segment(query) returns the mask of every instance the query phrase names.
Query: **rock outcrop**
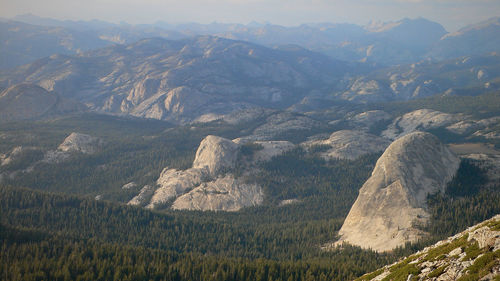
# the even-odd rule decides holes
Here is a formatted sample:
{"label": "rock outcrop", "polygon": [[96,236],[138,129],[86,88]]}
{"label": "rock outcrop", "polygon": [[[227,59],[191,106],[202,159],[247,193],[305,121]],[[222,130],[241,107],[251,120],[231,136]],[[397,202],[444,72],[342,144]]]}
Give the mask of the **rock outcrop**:
{"label": "rock outcrop", "polygon": [[263,148],[254,152],[252,161],[254,162],[267,161],[271,160],[272,157],[283,154],[285,152],[294,148],[295,146],[294,144],[288,141],[256,141],[255,144],[259,145]]}
{"label": "rock outcrop", "polygon": [[[498,71],[492,69],[491,65],[499,63],[500,57],[497,52],[482,53],[478,56],[468,54],[464,54],[448,60],[417,60],[407,64],[395,65],[384,69],[380,69],[360,76],[348,78],[345,85],[335,92],[334,96],[342,99],[365,103],[374,102],[388,102],[398,100],[403,101],[428,97],[441,94],[449,95],[458,94],[465,89],[478,88],[474,92],[488,91],[492,88],[497,88]],[[394,51],[389,53],[394,56]],[[462,73],[458,78],[457,73]],[[446,48],[449,50],[454,48]]]}
{"label": "rock outcrop", "polygon": [[50,150],[45,153],[44,158],[41,162],[48,163],[58,163],[67,160],[71,155],[73,153],[78,152],[76,153],[91,154],[95,153],[102,148],[103,143],[102,139],[85,134],[73,132],[59,145],[57,150]]}
{"label": "rock outcrop", "polygon": [[149,185],[145,185],[140,191],[138,195],[137,195],[128,202],[128,206],[129,205],[141,206],[147,203],[151,198],[154,192],[154,188],[153,187]]}
{"label": "rock outcrop", "polygon": [[[500,215],[497,215],[491,219],[471,227],[463,232],[441,241],[395,263],[384,267],[372,273],[366,274],[355,280],[430,280],[437,281],[460,280],[496,280],[500,274],[500,263],[498,262],[500,258]],[[404,279],[392,279],[396,276]]]}
{"label": "rock outcrop", "polygon": [[191,168],[184,170],[165,168],[160,175],[156,183],[157,188],[151,194],[142,192],[131,200],[129,204],[146,206],[146,208],[155,209],[164,208],[170,205],[172,209],[224,211],[236,211],[246,207],[260,205],[263,201],[263,193],[261,187],[255,184],[247,183],[235,177],[232,173],[238,161],[244,161],[249,170],[244,173],[255,170],[254,163],[262,161],[267,161],[273,157],[295,147],[292,143],[285,141],[267,141],[255,143],[258,148],[249,155],[240,157],[243,144],[220,137],[210,135],[201,141]]}
{"label": "rock outcrop", "polygon": [[439,192],[444,192],[446,185],[456,173],[460,161],[447,147],[440,143],[438,139],[429,133],[415,132],[400,138],[392,143],[378,160],[371,176],[360,189],[358,197],[339,232],[340,238],[338,245],[345,242],[380,252],[389,251],[408,242],[415,241],[424,234],[413,226],[426,223],[428,216],[426,209],[426,199],[428,194]]}
{"label": "rock outcrop", "polygon": [[478,120],[467,119],[467,120],[460,121],[456,123],[446,127],[447,130],[453,133],[461,135],[479,134],[486,129],[486,130],[490,127],[500,124],[500,116],[496,116],[490,118]]}
{"label": "rock outcrop", "polygon": [[58,150],[65,152],[80,152],[86,154],[91,154],[96,152],[102,144],[102,141],[98,138],[85,134],[73,132],[59,145]]}
{"label": "rock outcrop", "polygon": [[348,119],[355,126],[360,126],[360,127],[368,129],[380,122],[384,122],[390,120],[391,116],[386,112],[381,110],[370,110],[372,111],[368,111],[360,113]]}
{"label": "rock outcrop", "polygon": [[180,170],[165,168],[157,181],[158,188],[155,192],[146,208],[159,208],[164,206],[176,198],[182,195],[204,183],[212,181],[222,172],[230,170],[235,166],[239,150],[239,145],[227,139],[216,136],[209,135],[200,143],[191,169],[184,170]]}
{"label": "rock outcrop", "polygon": [[185,193],[189,190],[192,189],[202,183],[203,179],[208,180],[208,172],[203,169],[199,169],[191,168],[184,171],[174,169],[170,169],[167,167],[162,172],[156,183],[158,187],[154,193],[149,204],[146,207],[152,209],[162,207],[175,198]]}
{"label": "rock outcrop", "polygon": [[128,182],[130,183],[124,184],[121,188],[121,189],[126,190],[128,190],[134,188],[138,186],[137,183],[133,182]]}
{"label": "rock outcrop", "polygon": [[320,152],[321,157],[328,159],[355,159],[363,155],[377,152],[385,150],[390,143],[391,142],[387,139],[361,131],[341,130],[331,134],[329,138],[325,140],[316,140],[303,143],[304,146],[310,148],[316,146],[322,146],[329,147],[327,150]]}
{"label": "rock outcrop", "polygon": [[246,184],[236,179],[230,175],[225,175],[227,176],[218,178],[214,181],[203,183],[192,190],[176,199],[172,205],[172,209],[198,210],[205,211],[237,211],[245,207],[256,206],[261,204],[263,200],[263,193],[261,187],[255,184]]}
{"label": "rock outcrop", "polygon": [[296,134],[301,131],[307,134],[312,131],[326,128],[325,124],[309,117],[301,114],[286,111],[282,112],[276,112],[267,116],[262,124],[253,130],[250,135],[241,137],[239,138],[238,142],[259,141],[267,141],[279,139],[283,139],[283,136]]}
{"label": "rock outcrop", "polygon": [[237,158],[239,145],[230,140],[216,136],[209,135],[201,142],[196,154],[193,164],[193,169],[205,169],[208,171],[208,175],[212,177],[225,169],[230,169],[234,167]]}
{"label": "rock outcrop", "polygon": [[389,138],[393,140],[418,130],[425,130],[448,126],[463,119],[461,116],[457,115],[449,114],[437,111],[426,109],[420,109],[405,114],[395,119],[392,123],[386,130],[382,132],[382,136]]}

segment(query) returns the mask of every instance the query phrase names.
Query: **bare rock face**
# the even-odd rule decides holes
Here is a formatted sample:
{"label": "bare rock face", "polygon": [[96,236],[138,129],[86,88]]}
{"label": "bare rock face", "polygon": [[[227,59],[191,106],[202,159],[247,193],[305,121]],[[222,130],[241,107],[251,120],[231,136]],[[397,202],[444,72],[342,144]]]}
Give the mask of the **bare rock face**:
{"label": "bare rock face", "polygon": [[293,204],[299,203],[301,201],[298,199],[293,198],[295,199],[289,199],[281,200],[278,205],[279,206],[281,207]]}
{"label": "bare rock face", "polygon": [[379,122],[387,121],[391,119],[391,117],[387,112],[380,110],[370,110],[372,111],[368,111],[360,113],[350,118],[349,121],[353,122],[356,125],[361,125],[362,127],[369,128]]}
{"label": "bare rock face", "polygon": [[269,161],[273,157],[282,154],[287,151],[292,149],[296,146],[294,144],[288,141],[258,141],[254,143],[262,146],[262,149],[255,152],[253,156],[253,162],[265,161]]}
{"label": "bare rock face", "polygon": [[238,151],[238,145],[230,140],[216,136],[209,135],[201,142],[196,154],[193,164],[193,168],[198,169],[207,169],[208,173],[212,177],[224,169],[228,169],[233,168],[236,162]]}
{"label": "bare rock face", "polygon": [[103,141],[99,138],[84,134],[73,132],[59,145],[57,150],[50,150],[45,153],[44,158],[41,162],[46,163],[58,163],[62,162],[66,160],[70,157],[72,152],[78,152],[86,154],[92,154],[98,151],[102,147]]}
{"label": "bare rock face", "polygon": [[489,118],[480,120],[471,120],[471,119],[460,121],[447,127],[446,126],[447,130],[460,135],[465,135],[470,134],[475,132],[476,133],[480,132],[479,130],[485,129],[493,125],[493,126],[500,123],[500,116],[499,116]]}
{"label": "bare rock face", "polygon": [[[142,87],[138,85],[138,89],[133,89],[126,101],[122,102],[122,109],[123,109],[135,106],[130,114],[132,115],[142,117],[179,122],[189,121],[195,115],[202,112],[207,108],[207,104],[211,101],[211,97],[196,90],[188,87],[179,87],[166,92],[161,90],[148,98]],[[137,105],[133,105],[136,99],[143,99],[144,101]]]}
{"label": "bare rock face", "polygon": [[58,150],[65,152],[79,152],[89,154],[95,153],[98,148],[102,145],[102,141],[98,138],[89,135],[78,133],[73,132],[59,145]]}
{"label": "bare rock face", "polygon": [[352,101],[364,101],[362,102],[371,101],[378,101],[382,98],[386,98],[386,96],[390,96],[390,91],[380,83],[375,80],[371,80],[364,78],[359,78],[354,81],[349,89],[343,93],[340,98]]}
{"label": "bare rock face", "polygon": [[[180,170],[165,168],[156,182],[158,187],[151,192],[151,196],[147,197],[142,192],[128,203],[135,205],[146,205],[146,208],[153,209],[165,208],[172,202],[171,209],[226,211],[237,211],[245,207],[260,205],[263,201],[263,192],[261,187],[255,184],[246,183],[234,177],[231,172],[239,158],[240,144],[224,138],[209,135],[201,142],[196,154],[192,167],[186,170]],[[266,161],[275,156],[295,147],[292,143],[285,141],[267,141],[258,143],[262,148],[252,154],[252,158],[246,159],[250,171],[253,169],[251,165],[259,161]]]}
{"label": "bare rock face", "polygon": [[[498,263],[498,258],[490,263],[484,262],[485,255],[494,258],[500,252],[500,215],[496,215],[495,217],[473,226],[462,232],[439,242],[395,263],[386,266],[374,272],[362,276],[355,280],[393,280],[394,276],[399,276],[400,280],[433,280],[437,281],[458,280],[497,280],[500,273],[500,266]],[[410,274],[405,266],[409,264],[414,268],[413,274]],[[471,271],[474,266],[476,274]],[[435,256],[439,252],[439,258]]]}
{"label": "bare rock face", "polygon": [[[261,187],[255,184],[246,183],[234,177],[231,172],[239,158],[240,148],[240,143],[223,138],[209,135],[200,142],[192,168],[183,171],[174,169],[165,168],[156,182],[157,188],[151,191],[151,195],[145,196],[142,192],[128,203],[135,205],[146,205],[146,208],[153,209],[165,208],[172,202],[171,208],[176,210],[227,211],[237,211],[245,207],[260,205],[264,197]],[[277,155],[296,146],[286,141],[265,141],[257,143],[263,147],[252,154],[252,158],[248,159],[249,171],[253,169],[251,164],[260,161],[266,161]]]}
{"label": "bare rock face", "polygon": [[140,191],[140,193],[133,198],[128,202],[128,205],[142,206],[148,202],[152,196],[154,192],[154,188],[153,187],[149,185],[145,185]]}
{"label": "bare rock face", "polygon": [[212,181],[222,172],[234,168],[237,158],[239,150],[239,145],[227,139],[216,136],[210,135],[201,141],[196,154],[195,159],[191,168],[183,171],[174,169],[165,168],[162,172],[157,182],[158,187],[155,191],[149,203],[146,207],[151,209],[163,207],[168,203],[204,183]]}
{"label": "bare rock face", "polygon": [[444,191],[446,185],[456,173],[460,161],[447,147],[440,143],[438,139],[429,133],[415,132],[400,138],[392,143],[378,160],[371,176],[360,189],[358,198],[352,207],[339,233],[341,237],[339,244],[345,242],[380,252],[389,251],[408,242],[415,241],[424,234],[420,231],[414,228],[415,223],[426,223],[428,216],[426,209],[426,198],[428,194]]}
{"label": "bare rock face", "polygon": [[382,132],[382,136],[395,140],[399,137],[403,136],[420,129],[430,129],[437,128],[450,125],[463,119],[460,116],[427,109],[420,109],[403,115],[395,119],[388,129]]}
{"label": "bare rock face", "polygon": [[207,176],[208,174],[206,169],[199,169],[193,168],[183,171],[165,168],[160,175],[159,179],[157,181],[158,188],[152,197],[150,202],[146,207],[152,209],[160,207],[198,185],[202,182],[203,178]]}
{"label": "bare rock face", "polygon": [[325,140],[317,140],[305,142],[303,145],[307,147],[311,147],[316,145],[329,146],[329,149],[319,154],[326,159],[355,159],[363,155],[377,152],[385,150],[390,143],[391,142],[387,139],[361,131],[341,130],[331,134],[329,138]]}
{"label": "bare rock face", "polygon": [[244,145],[250,143],[251,143],[259,147],[253,151],[250,159],[246,159],[247,161],[250,160],[250,164],[259,162],[268,161],[274,157],[283,154],[283,153],[296,147],[297,146],[288,141],[251,141],[247,139],[243,138],[237,138],[232,141],[240,145]]}
{"label": "bare rock face", "polygon": [[325,128],[325,125],[321,122],[304,115],[290,112],[277,112],[267,116],[264,123],[256,128],[250,135],[241,137],[237,140],[240,142],[257,141],[267,141],[279,139],[284,135],[295,133],[298,131],[303,131],[307,132],[316,129]]}
{"label": "bare rock face", "polygon": [[224,177],[218,178],[214,181],[204,183],[176,199],[172,205],[172,209],[198,210],[205,211],[237,211],[245,207],[261,205],[263,198],[263,193],[260,186],[253,184],[246,184],[239,181],[229,174]]}
{"label": "bare rock face", "polygon": [[124,184],[121,188],[121,189],[126,190],[131,189],[137,187],[137,184],[134,182],[130,182],[126,184]]}

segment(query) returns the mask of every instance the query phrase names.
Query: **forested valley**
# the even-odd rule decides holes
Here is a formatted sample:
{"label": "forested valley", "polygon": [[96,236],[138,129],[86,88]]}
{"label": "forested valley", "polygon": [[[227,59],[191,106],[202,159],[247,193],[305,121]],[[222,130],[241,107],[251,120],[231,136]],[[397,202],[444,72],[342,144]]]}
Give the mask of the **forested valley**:
{"label": "forested valley", "polygon": [[[16,187],[2,186],[0,199],[2,252],[1,259],[1,277],[7,280],[267,280],[345,280],[354,278],[388,263],[500,212],[500,186],[482,188],[485,173],[473,162],[463,162],[456,177],[450,184],[446,194],[428,197],[432,216],[431,223],[422,228],[432,234],[425,240],[396,250],[390,254],[380,254],[355,247],[324,251],[319,248],[334,238],[358,192],[353,186],[359,187],[368,176],[377,155],[366,156],[354,161],[339,160],[330,162],[309,156],[300,150],[293,150],[264,164],[266,172],[257,180],[265,185],[271,199],[264,206],[246,209],[236,213],[177,211],[156,212],[109,202],[97,201],[93,198],[38,191]],[[278,207],[271,201],[291,196],[301,198],[301,203]],[[312,184],[321,188],[308,189]],[[325,173],[328,177],[318,177]]]}

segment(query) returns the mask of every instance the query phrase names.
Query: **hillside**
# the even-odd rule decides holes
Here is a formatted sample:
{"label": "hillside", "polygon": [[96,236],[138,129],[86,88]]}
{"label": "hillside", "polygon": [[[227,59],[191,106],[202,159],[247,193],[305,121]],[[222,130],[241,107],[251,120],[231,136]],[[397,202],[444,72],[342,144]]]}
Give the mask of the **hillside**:
{"label": "hillside", "polygon": [[337,97],[347,100],[366,103],[383,102],[424,98],[440,94],[448,95],[473,95],[498,90],[500,78],[500,57],[495,53],[485,55],[464,57],[439,61],[421,61],[414,63],[379,69],[367,74],[353,77],[343,91],[334,93]]}
{"label": "hillside", "polygon": [[[82,280],[257,281],[429,280],[499,280],[500,186],[500,62],[498,36],[500,21],[496,18],[449,33],[440,24],[423,18],[371,23],[367,25],[319,23],[283,26],[266,23],[235,24],[215,22],[209,24],[160,22],[134,25],[120,22],[57,20],[26,15],[0,21],[0,280]],[[158,10],[164,17],[174,10]]]}
{"label": "hillside", "polygon": [[401,260],[371,273],[364,275],[356,280],[445,280],[457,280],[461,281],[470,280],[498,280],[500,276],[500,215],[496,215],[495,217],[473,226],[464,231],[449,238],[441,241]]}
{"label": "hillside", "polygon": [[270,49],[254,44],[207,36],[175,41],[157,38],[147,39],[128,45],[119,45],[83,53],[77,56],[55,55],[18,68],[13,71],[3,72],[0,79],[1,87],[7,87],[19,83],[29,83],[38,85],[50,91],[57,91],[62,97],[71,98],[85,103],[93,110],[106,113],[125,114],[141,117],[167,120],[178,123],[189,122],[205,114],[219,114],[257,106],[284,108],[297,102],[314,91],[324,92],[334,87],[343,76],[350,72],[351,67],[347,64],[304,49],[282,50]]}
{"label": "hillside", "polygon": [[500,42],[498,38],[500,34],[500,17],[494,17],[485,21],[470,25],[462,28],[455,32],[444,35],[432,49],[430,52],[430,56],[437,59],[443,59],[464,56],[482,55],[499,51]]}
{"label": "hillside", "polygon": [[63,115],[82,112],[88,110],[84,104],[68,99],[63,99],[56,93],[48,91],[41,87],[29,84],[17,84],[0,93],[0,116],[1,122],[24,120],[30,120]]}

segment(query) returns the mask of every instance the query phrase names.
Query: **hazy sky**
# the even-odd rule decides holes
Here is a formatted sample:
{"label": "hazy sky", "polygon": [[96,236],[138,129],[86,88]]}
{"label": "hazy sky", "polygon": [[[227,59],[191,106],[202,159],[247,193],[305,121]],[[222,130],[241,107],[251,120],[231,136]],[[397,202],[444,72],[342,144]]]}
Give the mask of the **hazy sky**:
{"label": "hazy sky", "polygon": [[408,17],[413,18],[421,16],[440,23],[449,31],[453,31],[467,24],[474,23],[496,16],[500,16],[500,0],[140,0],[0,0],[0,17],[11,17],[19,14],[32,13],[40,16],[61,19],[84,20],[97,19],[115,22],[125,21],[133,24],[140,23],[152,23],[159,20],[173,23],[188,22],[209,23],[215,21],[219,22],[246,23],[254,20],[260,22],[268,22],[284,25],[297,25],[301,23],[324,22],[346,22],[360,24],[366,24],[371,20],[390,21]]}

